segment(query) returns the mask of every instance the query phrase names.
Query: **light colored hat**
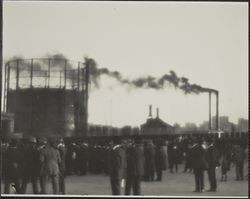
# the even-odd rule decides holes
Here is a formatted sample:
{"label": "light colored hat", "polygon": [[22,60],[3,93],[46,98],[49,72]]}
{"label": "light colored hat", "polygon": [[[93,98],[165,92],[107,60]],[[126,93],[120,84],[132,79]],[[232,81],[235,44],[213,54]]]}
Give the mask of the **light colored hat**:
{"label": "light colored hat", "polygon": [[39,139],[40,142],[44,144],[47,144],[47,140],[44,136],[44,138]]}
{"label": "light colored hat", "polygon": [[35,137],[31,137],[27,140],[31,143],[37,143],[37,141]]}

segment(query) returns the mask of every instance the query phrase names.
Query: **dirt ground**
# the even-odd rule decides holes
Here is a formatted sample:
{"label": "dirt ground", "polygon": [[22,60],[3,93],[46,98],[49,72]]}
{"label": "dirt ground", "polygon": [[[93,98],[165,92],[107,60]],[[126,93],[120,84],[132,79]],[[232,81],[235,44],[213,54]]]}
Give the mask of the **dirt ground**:
{"label": "dirt ground", "polygon": [[[232,167],[228,174],[228,182],[220,182],[220,168],[216,169],[217,175],[217,180],[218,188],[217,192],[212,192],[194,193],[193,190],[195,189],[194,184],[194,175],[191,173],[182,173],[183,169],[183,165],[179,165],[179,173],[171,173],[168,171],[164,171],[163,176],[163,180],[160,182],[156,181],[152,182],[142,182],[142,192],[144,196],[203,196],[248,196],[248,179],[246,178],[242,181],[235,181],[235,169],[236,168]],[[109,176],[105,176],[104,174],[100,174],[96,175],[88,173],[86,176],[77,176],[75,175],[66,177],[66,195],[111,195],[111,191],[110,182]],[[205,173],[205,190],[209,189],[209,184],[207,176],[207,173]],[[31,184],[28,184],[27,190],[27,194],[32,194]],[[48,186],[48,194],[52,194],[52,186],[50,183]],[[247,165],[245,165],[245,176],[247,173]],[[124,188],[122,188],[122,193],[124,193]],[[2,188],[3,191],[3,185]]]}

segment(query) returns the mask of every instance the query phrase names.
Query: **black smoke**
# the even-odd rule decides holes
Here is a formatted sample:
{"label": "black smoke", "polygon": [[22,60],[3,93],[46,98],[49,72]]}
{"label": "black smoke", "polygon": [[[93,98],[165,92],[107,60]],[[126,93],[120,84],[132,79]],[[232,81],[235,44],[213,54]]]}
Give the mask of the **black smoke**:
{"label": "black smoke", "polygon": [[125,84],[135,88],[146,88],[155,89],[160,90],[158,89],[163,89],[167,86],[173,87],[173,88],[182,90],[185,94],[198,94],[206,92],[217,92],[216,90],[208,88],[203,87],[197,84],[193,84],[189,83],[189,79],[185,77],[178,77],[176,73],[175,72],[171,70],[168,74],[165,74],[158,78],[156,77],[150,76],[140,77],[132,80],[124,78],[119,71],[110,71],[109,69],[105,68],[98,68],[97,64],[94,59],[90,58],[85,58],[85,64],[89,66],[89,69],[90,77],[92,81],[97,88],[99,87],[99,80],[102,75],[106,75],[115,79],[122,84]]}
{"label": "black smoke", "polygon": [[[94,59],[85,57],[84,60],[84,64],[89,66],[90,81],[93,82],[95,87],[99,89],[99,81],[101,76],[104,75],[111,77],[115,79],[120,83],[124,85],[124,84],[134,88],[157,89],[155,90],[164,89],[167,85],[167,87],[171,87],[182,90],[186,94],[198,94],[206,92],[212,92],[216,93],[217,91],[213,89],[203,87],[197,84],[190,83],[188,78],[184,77],[179,77],[173,70],[169,71],[169,73],[165,74],[160,77],[154,77],[149,75],[133,79],[124,78],[119,71],[111,71],[107,68],[99,68],[95,60]],[[65,55],[59,53],[57,54],[46,54],[44,59],[34,59],[33,65],[35,73],[40,73],[44,74],[48,70],[49,60],[50,60],[51,71],[56,70],[64,71],[65,64],[67,68],[67,75],[71,80],[75,78],[75,68]],[[25,59],[21,56],[15,56],[10,59],[9,64],[15,66],[16,61],[19,60],[19,69],[20,71],[29,69],[31,64],[31,59]],[[39,62],[36,60],[42,60]]]}

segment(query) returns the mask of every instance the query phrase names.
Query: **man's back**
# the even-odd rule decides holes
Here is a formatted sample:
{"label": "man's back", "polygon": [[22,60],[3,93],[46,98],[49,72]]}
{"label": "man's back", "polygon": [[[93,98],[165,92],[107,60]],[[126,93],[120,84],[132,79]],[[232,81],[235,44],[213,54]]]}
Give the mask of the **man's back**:
{"label": "man's back", "polygon": [[22,159],[22,155],[19,148],[16,146],[9,146],[4,155],[4,161],[3,159],[4,169],[4,176],[11,178],[20,177],[21,173],[21,169]]}
{"label": "man's back", "polygon": [[214,145],[210,145],[212,146],[209,146],[206,152],[206,159],[209,167],[214,167],[219,166],[218,153],[216,147]]}
{"label": "man's back", "polygon": [[43,162],[42,170],[41,172],[42,174],[51,175],[55,175],[59,174],[59,165],[61,161],[60,155],[58,150],[50,146],[49,146],[42,149],[40,157],[41,162]]}
{"label": "man's back", "polygon": [[233,158],[234,162],[238,163],[239,162],[243,162],[245,158],[245,153],[243,148],[238,145],[235,145],[233,151]]}
{"label": "man's back", "polygon": [[144,155],[143,146],[140,144],[135,144],[128,148],[127,153],[127,173],[128,175],[143,176],[144,174],[144,160],[145,162]]}
{"label": "man's back", "polygon": [[199,169],[207,169],[208,166],[206,161],[205,158],[205,149],[200,145],[196,145],[192,147],[190,151],[190,157],[192,165],[192,168]]}
{"label": "man's back", "polygon": [[125,176],[126,159],[126,154],[125,150],[122,146],[118,145],[114,147],[113,148],[110,152],[110,172],[111,174],[116,176],[120,179]]}
{"label": "man's back", "polygon": [[64,172],[65,172],[66,168],[66,162],[65,164],[66,160],[66,156],[67,150],[65,145],[63,144],[59,144],[58,147],[58,149],[60,153],[61,162],[60,163],[60,170]]}

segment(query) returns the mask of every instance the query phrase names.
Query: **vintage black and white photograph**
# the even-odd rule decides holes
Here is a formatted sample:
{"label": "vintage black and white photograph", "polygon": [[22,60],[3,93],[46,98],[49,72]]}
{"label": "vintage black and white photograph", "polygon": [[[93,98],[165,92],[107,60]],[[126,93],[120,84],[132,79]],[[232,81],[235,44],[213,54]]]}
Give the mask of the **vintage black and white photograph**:
{"label": "vintage black and white photograph", "polygon": [[249,40],[248,2],[244,2],[146,1],[14,1],[2,0],[2,49],[1,82],[1,196],[83,196],[102,196],[111,197],[115,196],[212,197],[248,197],[248,66]]}

